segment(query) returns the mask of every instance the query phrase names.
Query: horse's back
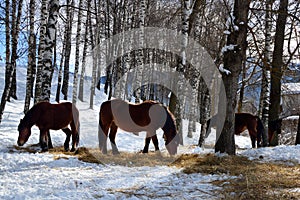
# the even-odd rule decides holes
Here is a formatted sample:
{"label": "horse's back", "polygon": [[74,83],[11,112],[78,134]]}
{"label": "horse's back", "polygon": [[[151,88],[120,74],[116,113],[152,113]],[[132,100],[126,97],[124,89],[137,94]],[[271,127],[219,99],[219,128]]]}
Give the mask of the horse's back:
{"label": "horse's back", "polygon": [[36,110],[39,110],[40,116],[39,120],[38,120],[36,125],[41,128],[45,128],[49,129],[58,130],[60,129],[68,126],[75,117],[77,121],[78,119],[79,113],[76,107],[72,105],[72,103],[71,102],[67,102],[56,104],[52,104],[48,102],[41,102],[37,104],[36,105]]}

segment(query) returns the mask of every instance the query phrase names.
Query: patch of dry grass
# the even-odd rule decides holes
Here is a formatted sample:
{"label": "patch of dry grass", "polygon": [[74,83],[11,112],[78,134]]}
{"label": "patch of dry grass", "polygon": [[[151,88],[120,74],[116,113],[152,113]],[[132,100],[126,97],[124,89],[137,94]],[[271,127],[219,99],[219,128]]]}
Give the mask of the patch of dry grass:
{"label": "patch of dry grass", "polygon": [[[171,157],[160,153],[151,152],[147,154],[122,152],[118,155],[112,155],[112,151],[105,155],[101,154],[99,149],[90,149],[83,147],[78,148],[75,152],[65,152],[62,146],[53,148],[48,151],[54,155],[54,159],[69,159],[69,156],[77,156],[80,161],[92,163],[118,165],[133,167],[140,166],[160,166],[165,165],[183,168],[183,172],[189,174],[195,173],[227,175],[236,176],[236,178],[227,180],[215,181],[212,183],[224,189],[220,193],[222,199],[236,200],[237,199],[245,200],[252,199],[270,199],[274,200],[281,199],[300,199],[300,165],[288,166],[288,165],[272,163],[264,163],[257,161],[250,161],[248,158],[240,156],[226,156],[220,157],[213,154],[202,155],[194,154],[187,154],[175,157]],[[10,150],[12,153],[16,151],[21,152],[37,153],[37,149],[33,147],[21,147],[15,146]],[[292,190],[296,188],[298,190]]]}
{"label": "patch of dry grass", "polygon": [[[54,147],[53,149],[49,149],[49,153],[53,154],[55,159],[68,159],[68,156],[76,156],[80,160],[84,162],[102,164],[106,164],[117,165],[137,167],[140,166],[159,166],[168,165],[174,161],[177,157],[172,157],[159,152],[150,152],[147,154],[139,153],[119,152],[121,153],[114,156],[110,150],[106,156],[100,152],[99,149],[93,148],[80,147],[74,152],[66,152],[63,147]],[[21,147],[17,146],[13,146],[12,152],[16,150],[20,152],[36,153],[39,149],[32,147],[34,146]]]}
{"label": "patch of dry grass", "polygon": [[[193,173],[218,174],[227,174],[233,176],[237,176],[237,178],[223,181],[215,181],[213,184],[223,187],[222,195],[224,199],[274,199],[300,199],[300,165],[290,166],[272,163],[263,163],[256,161],[249,161],[246,157],[238,156],[228,156],[220,157],[210,154],[203,156],[189,154],[191,155],[182,155],[173,165],[184,168],[183,172],[190,174]],[[298,192],[291,190],[298,187]]]}

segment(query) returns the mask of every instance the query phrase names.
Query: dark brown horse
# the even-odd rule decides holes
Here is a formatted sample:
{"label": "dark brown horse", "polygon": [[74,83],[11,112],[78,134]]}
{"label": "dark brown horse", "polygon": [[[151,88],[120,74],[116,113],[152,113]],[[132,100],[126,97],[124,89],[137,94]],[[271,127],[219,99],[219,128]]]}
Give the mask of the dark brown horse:
{"label": "dark brown horse", "polygon": [[[40,102],[32,107],[26,114],[23,119],[21,119],[18,127],[19,135],[17,142],[19,146],[23,146],[27,141],[31,134],[31,126],[36,125],[40,130],[40,144],[42,151],[46,151],[50,148],[52,148],[52,144],[48,135],[50,136],[49,129],[56,130],[62,129],[66,135],[66,139],[64,143],[64,148],[67,152],[69,149],[69,144],[71,135],[72,137],[72,146],[71,151],[74,151],[77,146],[79,142],[79,113],[76,107],[72,105],[72,103],[68,102],[57,104],[52,104],[48,102]],[[68,127],[70,124],[71,130]]]}
{"label": "dark brown horse", "polygon": [[282,124],[282,120],[283,120],[281,117],[280,119],[269,121],[268,126],[268,140],[269,144],[272,144],[272,140],[274,139],[275,133],[276,131],[278,135],[279,134],[281,133]]}
{"label": "dark brown horse", "polygon": [[[253,148],[255,148],[257,141],[257,147],[261,147],[262,146],[261,141],[263,137],[264,131],[264,127],[262,122],[258,116],[255,116],[249,113],[236,113],[235,116],[235,134],[238,135],[243,132],[243,131],[248,130],[251,139],[252,147]],[[207,121],[206,137],[208,135],[210,131],[209,126],[210,128],[210,123],[213,127],[217,122],[216,123],[216,118],[214,115],[212,118]],[[262,142],[265,143],[265,141]]]}
{"label": "dark brown horse", "polygon": [[[118,127],[125,131],[136,133],[138,132],[145,131],[147,132],[143,153],[147,153],[148,150],[151,138],[155,147],[155,150],[159,150],[157,137],[156,134],[156,130],[160,128],[164,131],[164,135],[165,143],[167,149],[170,155],[173,155],[177,153],[177,147],[179,143],[179,138],[177,134],[174,118],[171,112],[167,108],[156,102],[152,101],[146,101],[142,103],[138,104],[131,104],[119,99],[115,99],[102,103],[100,110],[99,117],[99,129],[98,133],[99,143],[100,150],[105,154],[107,153],[107,139],[108,135],[112,145],[112,150],[113,154],[119,154],[115,141],[116,134]],[[109,128],[110,130],[109,136],[108,133]]]}

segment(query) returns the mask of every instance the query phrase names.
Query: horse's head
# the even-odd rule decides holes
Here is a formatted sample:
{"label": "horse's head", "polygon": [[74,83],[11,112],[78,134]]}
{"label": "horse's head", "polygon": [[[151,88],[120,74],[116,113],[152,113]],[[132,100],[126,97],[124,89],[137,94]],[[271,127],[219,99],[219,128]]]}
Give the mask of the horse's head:
{"label": "horse's head", "polygon": [[31,134],[31,128],[25,124],[27,123],[23,122],[25,121],[21,119],[20,122],[20,124],[18,126],[19,135],[17,143],[19,146],[23,146],[27,141]]}
{"label": "horse's head", "polygon": [[179,136],[176,131],[172,131],[170,132],[164,133],[163,137],[164,137],[166,149],[167,149],[170,155],[173,155],[177,154],[177,148],[179,144]]}

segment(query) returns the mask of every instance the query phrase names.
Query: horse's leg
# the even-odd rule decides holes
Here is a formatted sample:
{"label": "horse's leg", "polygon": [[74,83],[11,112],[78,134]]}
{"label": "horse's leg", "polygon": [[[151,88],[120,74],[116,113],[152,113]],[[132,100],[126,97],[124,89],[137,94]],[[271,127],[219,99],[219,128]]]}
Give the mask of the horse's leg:
{"label": "horse's leg", "polygon": [[42,149],[43,153],[45,151],[48,151],[48,140],[47,136],[48,130],[43,130],[45,129],[41,130],[40,131],[40,145]]}
{"label": "horse's leg", "polygon": [[110,126],[110,131],[109,138],[111,143],[112,149],[112,153],[115,154],[119,154],[119,152],[115,142],[115,139],[118,127],[115,123],[112,123],[111,128]]}
{"label": "horse's leg", "polygon": [[151,137],[146,137],[145,141],[145,145],[143,150],[142,153],[148,153],[149,146],[151,139]]}
{"label": "horse's leg", "polygon": [[255,148],[256,138],[256,137],[250,134],[250,136],[252,144],[252,148]]}
{"label": "horse's leg", "polygon": [[154,145],[155,149],[155,151],[159,151],[159,146],[157,136],[156,134],[151,137],[153,145]]}
{"label": "horse's leg", "polygon": [[64,143],[64,147],[65,151],[69,151],[69,146],[70,138],[72,134],[71,130],[68,128],[63,129],[62,130],[66,135],[66,139]]}
{"label": "horse's leg", "polygon": [[49,149],[53,149],[53,146],[50,134],[50,130],[49,129],[47,134],[48,138],[48,147]]}
{"label": "horse's leg", "polygon": [[77,124],[79,125],[76,126],[73,120],[70,125],[71,127],[72,143],[72,147],[70,151],[73,152],[74,152],[77,146],[78,146],[79,140],[79,126],[80,126],[79,121]]}

